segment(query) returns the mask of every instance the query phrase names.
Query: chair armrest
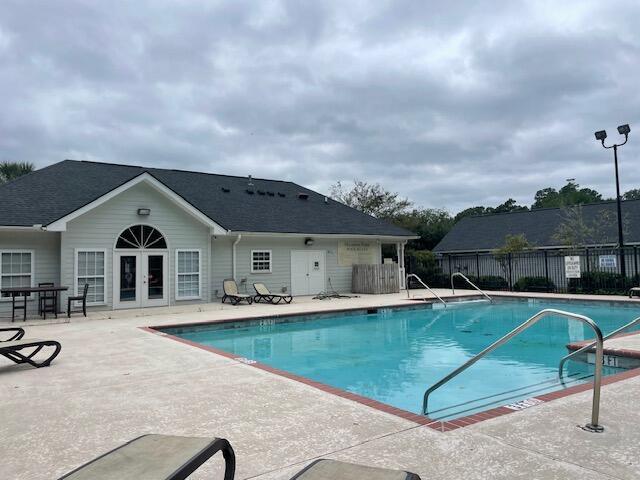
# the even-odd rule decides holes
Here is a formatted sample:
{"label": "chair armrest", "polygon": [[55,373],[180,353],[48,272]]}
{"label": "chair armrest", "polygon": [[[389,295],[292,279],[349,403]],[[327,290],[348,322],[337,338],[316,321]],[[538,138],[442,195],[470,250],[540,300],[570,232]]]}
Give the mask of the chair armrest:
{"label": "chair armrest", "polygon": [[4,342],[9,341],[18,340],[24,337],[25,333],[25,329],[18,327],[12,327],[10,328],[0,328],[0,332],[15,332],[13,335],[8,338],[0,340],[0,342]]}

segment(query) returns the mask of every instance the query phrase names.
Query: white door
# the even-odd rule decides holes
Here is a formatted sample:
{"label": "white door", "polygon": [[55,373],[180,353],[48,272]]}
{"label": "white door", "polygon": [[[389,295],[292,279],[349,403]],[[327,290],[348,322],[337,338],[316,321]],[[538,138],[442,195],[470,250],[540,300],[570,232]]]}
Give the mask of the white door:
{"label": "white door", "polygon": [[325,252],[316,250],[293,250],[291,253],[291,269],[292,295],[314,295],[325,290]]}
{"label": "white door", "polygon": [[114,277],[113,281],[114,289],[114,308],[133,308],[168,305],[168,252],[142,251],[123,252],[119,251],[114,253]]}

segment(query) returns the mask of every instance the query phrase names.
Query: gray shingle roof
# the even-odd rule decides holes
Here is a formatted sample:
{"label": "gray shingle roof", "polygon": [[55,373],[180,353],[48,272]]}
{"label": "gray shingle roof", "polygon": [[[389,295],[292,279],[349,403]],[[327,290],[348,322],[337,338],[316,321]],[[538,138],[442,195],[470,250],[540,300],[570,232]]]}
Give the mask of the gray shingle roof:
{"label": "gray shingle roof", "polygon": [[[561,208],[546,208],[527,211],[466,217],[459,221],[434,249],[435,252],[470,252],[495,249],[504,245],[506,235],[524,234],[528,241],[537,247],[545,247],[560,246],[554,236],[559,225],[565,221],[566,216]],[[602,228],[597,228],[598,238],[592,238],[593,245],[616,245],[617,239],[616,202],[612,201],[595,204],[583,205],[581,209],[586,225],[593,225],[596,221]],[[622,201],[623,224],[625,224],[625,244],[640,243],[640,200]],[[603,223],[602,218],[609,219]]]}
{"label": "gray shingle roof", "polygon": [[[324,196],[291,182],[259,179],[253,179],[255,194],[247,193],[248,178],[204,173],[82,161],[66,160],[44,168],[0,186],[0,226],[21,226],[46,225],[76,210],[140,175],[147,172],[218,224],[230,231],[317,234],[347,234],[393,236],[413,236],[411,232],[353,209],[331,199],[326,202]],[[304,200],[298,197],[299,193],[307,194],[308,198]]]}

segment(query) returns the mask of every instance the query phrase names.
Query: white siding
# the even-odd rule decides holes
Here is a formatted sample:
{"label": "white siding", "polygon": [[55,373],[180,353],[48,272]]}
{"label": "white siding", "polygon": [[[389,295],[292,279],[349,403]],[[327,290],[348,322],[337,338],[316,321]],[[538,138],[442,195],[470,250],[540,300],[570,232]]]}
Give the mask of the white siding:
{"label": "white siding", "polygon": [[[246,286],[246,292],[254,293],[252,283],[257,282],[263,282],[272,292],[281,292],[284,286],[287,292],[291,292],[291,250],[321,250],[326,252],[326,288],[335,290],[339,292],[349,292],[351,288],[351,281],[352,267],[339,266],[337,256],[338,240],[314,238],[314,244],[308,247],[304,246],[304,237],[291,238],[255,237],[243,236],[236,248],[236,277],[240,290],[244,292],[243,279]],[[218,291],[218,297],[222,296],[222,281],[226,278],[232,278],[232,245],[236,238],[219,237],[212,240],[212,292]],[[251,273],[251,250],[272,250],[272,273]]]}
{"label": "white siding", "polygon": [[[9,249],[22,249],[34,251],[35,274],[33,280],[35,285],[41,282],[53,282],[60,285],[60,235],[57,233],[32,231],[34,232],[12,232],[4,231],[0,233],[0,250]],[[0,303],[0,317],[5,319],[11,317],[11,300],[10,299],[2,299]],[[34,295],[32,300],[28,302],[28,310],[27,314],[33,316],[37,314],[37,302],[34,300],[38,297]],[[15,313],[19,316],[23,313],[19,311]]]}
{"label": "white siding", "polygon": [[[148,224],[158,229],[165,237],[169,251],[167,288],[169,288],[169,305],[175,304],[175,249],[197,249],[201,251],[202,301],[208,301],[210,281],[208,277],[209,268],[209,228],[178,207],[170,200],[147,184],[139,184],[92,210],[68,223],[66,231],[61,233],[61,280],[64,285],[74,285],[74,249],[79,248],[91,248],[106,249],[107,253],[106,294],[107,308],[111,308],[113,299],[113,255],[116,239],[125,228],[135,224]],[[138,208],[151,208],[150,216],[139,216],[137,212]],[[190,301],[177,301],[181,304]]]}

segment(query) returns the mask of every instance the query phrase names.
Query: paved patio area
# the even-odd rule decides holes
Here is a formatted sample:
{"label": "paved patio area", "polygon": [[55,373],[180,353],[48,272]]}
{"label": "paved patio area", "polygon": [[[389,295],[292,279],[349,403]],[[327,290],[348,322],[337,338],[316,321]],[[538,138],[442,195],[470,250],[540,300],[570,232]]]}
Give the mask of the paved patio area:
{"label": "paved patio area", "polygon": [[[161,433],[227,437],[236,451],[238,463],[237,479],[284,480],[315,458],[329,457],[415,471],[425,478],[630,479],[640,477],[640,429],[636,398],[640,397],[640,376],[603,386],[601,422],[606,428],[604,434],[590,434],[577,428],[589,418],[591,391],[566,397],[516,413],[444,433],[206,351],[149,333],[137,327],[255,316],[406,303],[405,294],[322,301],[299,299],[291,305],[222,306],[218,304],[139,311],[98,313],[87,319],[74,317],[70,323],[33,324],[26,329],[29,337],[58,339],[63,345],[63,351],[50,368],[35,369],[0,360],[1,478],[27,480],[55,478],[123,442],[145,433]],[[204,465],[192,478],[221,478],[221,458]]]}

